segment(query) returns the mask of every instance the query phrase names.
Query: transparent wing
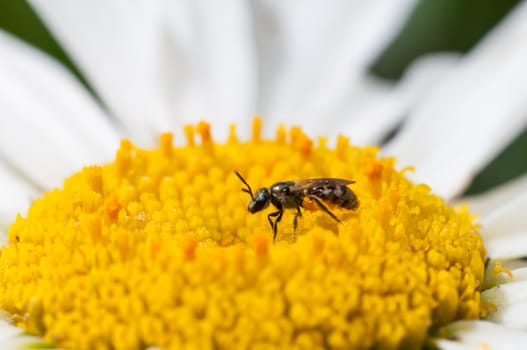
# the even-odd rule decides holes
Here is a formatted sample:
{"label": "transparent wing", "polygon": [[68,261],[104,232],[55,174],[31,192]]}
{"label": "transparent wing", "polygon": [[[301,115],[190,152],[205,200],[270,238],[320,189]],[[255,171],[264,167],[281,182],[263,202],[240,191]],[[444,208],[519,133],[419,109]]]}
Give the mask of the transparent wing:
{"label": "transparent wing", "polygon": [[356,182],[352,180],[341,179],[335,178],[315,178],[313,179],[308,179],[293,181],[292,180],[293,184],[290,188],[291,191],[302,191],[316,187],[340,186],[345,186]]}

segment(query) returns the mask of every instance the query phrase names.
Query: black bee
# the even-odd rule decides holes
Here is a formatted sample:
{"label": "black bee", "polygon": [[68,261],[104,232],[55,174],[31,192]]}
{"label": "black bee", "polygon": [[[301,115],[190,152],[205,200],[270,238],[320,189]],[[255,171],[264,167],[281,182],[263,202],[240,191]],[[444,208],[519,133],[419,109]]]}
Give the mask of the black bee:
{"label": "black bee", "polygon": [[[269,188],[262,187],[253,194],[251,188],[245,179],[235,170],[235,173],[245,186],[242,190],[250,195],[251,199],[248,205],[248,212],[255,213],[268,207],[271,202],[278,210],[268,214],[268,220],[273,232],[273,241],[275,241],[277,234],[277,225],[282,219],[284,208],[294,208],[298,211],[295,214],[293,224],[293,241],[295,238],[295,232],[297,227],[298,217],[302,216],[301,209],[305,197],[314,202],[318,207],[329,215],[338,222],[340,221],[324,204],[322,201],[326,201],[343,208],[353,210],[357,208],[359,204],[358,199],[355,194],[347,185],[354,183],[355,181],[342,179],[330,178],[320,178],[278,182],[274,184]],[[273,222],[272,218],[276,218]]]}

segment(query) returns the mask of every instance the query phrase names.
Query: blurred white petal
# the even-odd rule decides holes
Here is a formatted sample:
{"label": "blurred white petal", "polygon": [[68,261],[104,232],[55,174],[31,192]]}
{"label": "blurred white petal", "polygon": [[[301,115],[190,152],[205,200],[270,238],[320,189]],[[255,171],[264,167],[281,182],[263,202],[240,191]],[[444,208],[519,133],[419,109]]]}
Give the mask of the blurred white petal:
{"label": "blurred white petal", "polygon": [[337,121],[345,116],[331,114],[335,107],[348,99],[361,81],[368,66],[385,46],[398,32],[414,4],[413,0],[388,1],[348,1],[332,2],[304,1],[273,2],[271,7],[268,2],[257,2],[256,5],[261,17],[257,19],[257,38],[262,47],[259,48],[259,60],[265,68],[261,73],[259,105],[261,113],[272,121],[271,126],[283,120],[289,120],[299,124],[311,131],[310,125],[323,125],[329,122]]}
{"label": "blurred white petal", "polygon": [[13,222],[17,213],[25,213],[31,201],[39,195],[39,191],[10,170],[6,165],[0,161],[0,230],[7,231],[9,224]]}
{"label": "blurred white petal", "polygon": [[[512,269],[511,268],[512,277],[513,275],[512,281],[527,281],[527,268],[525,265],[520,268]],[[527,263],[525,260],[522,260],[524,264]]]}
{"label": "blurred white petal", "polygon": [[497,323],[516,328],[527,330],[527,293],[524,292],[527,290],[527,280],[521,280],[519,281],[514,281],[494,287],[490,289],[483,291],[481,295],[482,301],[493,304],[497,307],[497,311],[494,312],[489,310],[489,314],[486,319]]}
{"label": "blurred white petal", "polygon": [[475,349],[479,350],[486,349],[515,350],[521,349],[527,342],[527,333],[519,330],[499,325],[491,322],[481,321],[458,321],[446,327],[446,334],[456,340],[450,340],[440,339],[434,343],[441,349]]}
{"label": "blurred white petal", "polygon": [[[496,287],[496,286],[512,282],[518,282],[527,280],[527,261],[520,259],[515,260],[503,261],[500,260],[490,260],[487,265],[485,272],[484,282],[482,286],[482,290],[487,290]],[[495,263],[498,261],[502,264],[502,268],[507,269],[512,275],[512,279],[507,272],[502,271],[498,274],[494,273]]]}
{"label": "blurred white petal", "polygon": [[359,87],[362,91],[355,91],[338,114],[345,118],[337,123],[338,128],[329,123],[318,126],[318,132],[325,135],[336,136],[332,134],[338,132],[351,137],[353,144],[364,145],[379,144],[382,140],[407,114],[411,107],[431,89],[446,74],[453,69],[459,61],[459,56],[452,54],[438,54],[423,58],[414,63],[398,84],[394,86],[365,77],[365,81]]}
{"label": "blurred white petal", "polygon": [[[246,119],[255,113],[256,75],[256,63],[249,4],[240,0],[232,0],[220,3],[205,1],[188,1],[148,3],[141,5],[124,2],[101,3],[87,2],[79,6],[68,1],[47,2],[35,0],[34,5],[58,36],[111,110],[126,127],[134,141],[142,145],[150,145],[156,142],[157,132],[171,130],[181,137],[180,126],[184,123],[200,119],[238,121]],[[215,136],[224,138],[229,131],[227,127],[214,129]]]}
{"label": "blurred white petal", "polygon": [[29,349],[53,349],[45,343],[44,343],[42,339],[37,337],[25,335],[21,328],[16,327],[7,321],[7,317],[2,313],[0,316],[0,344],[2,350]]}
{"label": "blurred white petal", "polygon": [[24,349],[26,350],[30,349],[47,350],[57,350],[57,348],[43,341],[43,339],[38,337],[27,335],[21,335],[2,340],[2,350],[20,350]]}
{"label": "blurred white petal", "polygon": [[494,259],[501,259],[501,260],[518,258],[526,256],[527,252],[527,230],[524,229],[522,232],[511,232],[502,237],[495,237],[485,240],[485,246],[487,250],[487,254]]}
{"label": "blurred white petal", "polygon": [[436,90],[416,106],[405,126],[390,145],[385,149],[386,154],[395,154],[403,165],[414,165],[417,170],[413,177],[416,181],[428,183],[435,192],[449,199],[458,194],[466,187],[474,175],[520,132],[527,123],[527,87],[524,80],[527,75],[527,20],[527,2],[523,2],[508,18],[475,49],[466,58],[455,70],[446,76],[444,82],[438,86]]}
{"label": "blurred white petal", "polygon": [[[274,128],[280,119],[302,120],[308,130],[310,123],[321,126],[329,118],[338,119],[334,106],[346,101],[362,80],[365,69],[398,31],[414,4],[414,0],[364,2],[311,3],[307,5],[303,2],[246,2],[234,0],[219,4],[206,1],[159,2],[149,10],[135,4],[112,2],[103,6],[92,2],[74,4],[66,0],[50,2],[34,0],[33,4],[71,54],[110,108],[132,133],[133,140],[151,140],[154,131],[170,128],[180,135],[178,126],[185,122],[203,118],[239,121],[254,114],[261,114],[270,119],[265,128]],[[228,131],[215,128],[216,136],[224,137]],[[145,124],[145,115],[159,119]],[[177,117],[176,123],[167,122],[171,117]]]}
{"label": "blurred white petal", "polygon": [[527,216],[524,211],[527,206],[527,192],[523,192],[500,206],[481,219],[482,226],[481,233],[484,240],[488,255],[495,259],[509,259],[527,256]]}
{"label": "blurred white petal", "polygon": [[2,311],[0,314],[0,342],[2,345],[5,341],[10,339],[10,338],[22,336],[23,332],[22,328],[16,327],[9,322],[7,321],[7,317]]}
{"label": "blurred white petal", "polygon": [[[155,145],[159,132],[172,129],[171,115],[167,101],[168,93],[162,81],[167,77],[171,77],[170,67],[177,64],[177,58],[170,55],[165,44],[169,36],[163,31],[162,20],[164,13],[163,2],[137,1],[81,1],[57,0],[53,1],[34,0],[30,1],[49,28],[57,37],[110,110],[123,124],[133,140],[143,146]],[[170,62],[170,66],[162,65]]]}
{"label": "blurred white petal", "polygon": [[449,340],[443,339],[441,340],[436,342],[435,344],[439,349],[444,350],[482,350],[482,346],[477,344],[475,346],[474,344],[470,345],[464,344]]}
{"label": "blurred white petal", "polygon": [[166,50],[172,50],[174,54],[162,57],[176,57],[171,62],[163,62],[163,71],[172,75],[163,80],[165,93],[177,122],[177,133],[181,124],[199,119],[225,121],[223,128],[212,129],[215,137],[224,140],[228,134],[227,122],[239,122],[248,119],[259,111],[255,108],[257,89],[257,72],[256,49],[250,4],[242,0],[231,0],[219,2],[200,0],[198,1],[185,1],[167,2],[168,6],[166,24],[169,31],[170,41]]}
{"label": "blurred white petal", "polygon": [[523,175],[523,176],[508,182],[498,187],[496,187],[484,193],[475,196],[463,198],[462,201],[469,204],[471,211],[481,216],[485,216],[503,205],[505,205],[514,198],[518,196],[519,194],[527,192],[527,175]]}
{"label": "blurred white petal", "polygon": [[93,100],[80,85],[78,81],[62,66],[49,57],[37,50],[0,31],[0,108],[1,112],[0,145],[0,152],[14,166],[22,172],[36,184],[42,188],[49,189],[61,183],[63,178],[84,165],[109,160],[118,145],[118,137],[114,129]]}

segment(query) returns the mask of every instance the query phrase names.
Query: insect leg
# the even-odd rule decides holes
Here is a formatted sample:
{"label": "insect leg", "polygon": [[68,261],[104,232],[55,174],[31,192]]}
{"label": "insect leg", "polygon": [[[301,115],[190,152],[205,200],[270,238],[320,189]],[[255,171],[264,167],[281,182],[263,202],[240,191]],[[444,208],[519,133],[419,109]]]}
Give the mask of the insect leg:
{"label": "insect leg", "polygon": [[[273,241],[274,243],[277,235],[277,223],[281,221],[283,213],[283,208],[278,208],[278,211],[268,214],[268,220],[273,230]],[[272,218],[272,217],[276,217],[275,221],[273,223]]]}
{"label": "insect leg", "polygon": [[324,205],[318,198],[314,196],[310,196],[309,199],[314,201],[319,207],[321,209],[329,215],[338,222],[340,223],[340,220]]}
{"label": "insect leg", "polygon": [[274,217],[278,216],[280,214],[280,210],[278,210],[278,211],[270,213],[269,215],[268,213],[268,220],[270,225],[273,230],[274,230],[274,223],[271,218]]}
{"label": "insect leg", "polygon": [[297,214],[296,212],[294,217],[293,224],[293,243],[296,239],[296,230],[298,221],[298,217],[301,217],[302,215],[300,208],[300,207],[301,206],[297,207]]}

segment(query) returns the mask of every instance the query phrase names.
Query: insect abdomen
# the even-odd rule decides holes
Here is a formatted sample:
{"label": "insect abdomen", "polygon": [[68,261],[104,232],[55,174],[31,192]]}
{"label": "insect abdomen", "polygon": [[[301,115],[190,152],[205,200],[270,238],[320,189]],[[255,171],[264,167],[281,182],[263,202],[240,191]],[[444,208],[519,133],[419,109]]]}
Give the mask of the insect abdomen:
{"label": "insect abdomen", "polygon": [[345,186],[341,186],[345,188],[346,193],[339,199],[343,201],[340,203],[334,203],[344,208],[353,210],[357,208],[359,204],[358,200],[354,192],[347,187]]}
{"label": "insect abdomen", "polygon": [[352,210],[358,207],[358,200],[356,196],[353,191],[344,185],[326,185],[328,186],[315,187],[308,191],[308,194],[346,209],[350,209]]}

